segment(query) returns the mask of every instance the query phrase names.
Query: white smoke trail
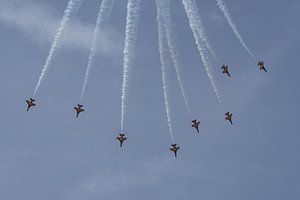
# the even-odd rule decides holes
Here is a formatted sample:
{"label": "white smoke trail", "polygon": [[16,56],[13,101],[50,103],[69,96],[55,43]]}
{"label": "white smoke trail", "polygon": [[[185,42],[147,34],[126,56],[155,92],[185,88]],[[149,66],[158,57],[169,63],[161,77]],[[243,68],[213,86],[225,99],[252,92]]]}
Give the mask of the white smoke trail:
{"label": "white smoke trail", "polygon": [[222,12],[229,25],[234,33],[236,37],[237,37],[241,44],[252,58],[256,61],[257,60],[253,53],[250,50],[242,38],[237,28],[232,19],[230,14],[229,13],[228,9],[227,9],[223,0],[216,0],[216,2],[218,6]]}
{"label": "white smoke trail", "polygon": [[82,103],[84,95],[84,94],[88,80],[91,66],[95,56],[96,56],[97,45],[97,41],[99,33],[99,31],[103,30],[107,24],[111,16],[112,8],[113,8],[114,0],[102,0],[98,14],[96,24],[93,35],[91,43],[90,52],[88,58],[88,63],[86,69],[85,76],[81,92],[81,96],[80,100]]}
{"label": "white smoke trail", "polygon": [[126,23],[125,40],[123,54],[124,54],[123,65],[123,78],[121,92],[121,131],[124,131],[124,120],[126,105],[127,95],[128,85],[128,81],[130,68],[132,64],[134,46],[135,44],[137,33],[138,24],[140,11],[140,1],[142,0],[128,0],[127,9]]}
{"label": "white smoke trail", "polygon": [[220,63],[219,59],[216,54],[209,41],[206,34],[205,35],[203,24],[202,26],[202,21],[199,13],[197,9],[198,9],[197,3],[194,1],[189,1],[188,4],[193,6],[193,11],[190,12],[193,12],[193,17],[196,21],[199,27],[197,29],[197,35],[198,33],[200,38],[201,37],[203,41],[204,42],[206,47],[209,51],[212,56],[218,64]]}
{"label": "white smoke trail", "polygon": [[170,136],[173,143],[174,143],[174,139],[172,126],[170,109],[169,100],[168,87],[166,74],[167,60],[167,53],[168,53],[167,49],[167,45],[166,32],[163,25],[163,14],[164,10],[162,10],[162,4],[161,4],[163,0],[156,0],[157,14],[158,31],[159,37],[159,47],[160,57],[162,76],[163,88],[164,96],[166,111],[167,118]]}
{"label": "white smoke trail", "polygon": [[44,77],[51,63],[56,51],[59,47],[61,42],[62,36],[66,26],[68,23],[72,15],[77,12],[81,5],[83,0],[69,0],[69,1],[65,10],[62,18],[60,22],[60,25],[57,31],[50,49],[48,56],[44,65],[41,73],[36,86],[34,92],[33,96],[35,96]]}
{"label": "white smoke trail", "polygon": [[[188,101],[187,96],[185,92],[182,78],[181,73],[181,67],[179,62],[178,53],[178,52],[175,46],[175,41],[173,36],[172,35],[172,22],[170,14],[170,1],[168,0],[161,0],[159,3],[160,8],[162,17],[161,18],[162,21],[160,23],[164,25],[166,36],[167,42],[171,57],[175,70],[180,89],[183,97],[186,108],[190,113],[190,107]],[[160,19],[159,17],[158,20]]]}
{"label": "white smoke trail", "polygon": [[213,77],[213,71],[208,57],[206,53],[206,49],[207,45],[206,40],[207,42],[206,36],[204,32],[204,28],[202,25],[201,19],[197,9],[197,6],[194,0],[182,0],[184,7],[186,13],[189,20],[189,24],[194,36],[198,49],[200,55],[204,66],[205,66],[206,71],[212,86],[215,94],[220,104],[221,102],[221,98],[218,91],[215,81]]}
{"label": "white smoke trail", "polygon": [[[220,65],[220,61],[213,49],[210,44],[205,33],[203,32],[202,38],[204,43],[205,43],[205,45],[209,52],[212,56],[213,58],[217,63],[218,64]],[[201,36],[201,35],[198,30],[197,33],[199,36],[200,38]],[[202,24],[201,27],[203,28]]]}

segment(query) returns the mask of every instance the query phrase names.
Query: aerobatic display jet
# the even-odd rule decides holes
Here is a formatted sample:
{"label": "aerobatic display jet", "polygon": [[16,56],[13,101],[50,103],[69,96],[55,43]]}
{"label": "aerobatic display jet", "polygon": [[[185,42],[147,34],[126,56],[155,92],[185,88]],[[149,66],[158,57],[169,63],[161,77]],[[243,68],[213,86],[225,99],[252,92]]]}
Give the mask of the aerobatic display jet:
{"label": "aerobatic display jet", "polygon": [[199,127],[200,121],[196,122],[198,121],[195,119],[192,121],[192,125],[191,126],[195,128],[199,134]]}
{"label": "aerobatic display jet", "polygon": [[232,124],[230,125],[234,124],[232,122],[232,118],[233,114],[228,112],[226,112],[225,115],[225,120],[227,120]]}
{"label": "aerobatic display jet", "polygon": [[266,69],[263,61],[259,61],[258,64],[260,70],[264,70],[266,72],[268,71]]}
{"label": "aerobatic display jet", "polygon": [[120,133],[118,137],[115,137],[119,140],[120,144],[120,147],[122,147],[123,142],[128,139],[125,137],[124,138],[125,134]]}
{"label": "aerobatic display jet", "polygon": [[230,77],[229,71],[229,67],[224,65],[220,68],[224,71],[221,72],[224,74],[226,74]]}
{"label": "aerobatic display jet", "polygon": [[77,108],[75,105],[74,109],[76,110],[76,119],[80,113],[84,111],[83,106],[84,105],[78,104],[77,103]]}
{"label": "aerobatic display jet", "polygon": [[174,152],[176,158],[177,157],[177,153],[178,149],[180,149],[179,145],[178,147],[177,144],[173,144],[170,146],[173,146],[169,149],[173,152]]}
{"label": "aerobatic display jet", "polygon": [[36,106],[35,102],[34,104],[35,100],[35,99],[30,98],[29,100],[26,100],[27,106],[27,112],[32,106]]}

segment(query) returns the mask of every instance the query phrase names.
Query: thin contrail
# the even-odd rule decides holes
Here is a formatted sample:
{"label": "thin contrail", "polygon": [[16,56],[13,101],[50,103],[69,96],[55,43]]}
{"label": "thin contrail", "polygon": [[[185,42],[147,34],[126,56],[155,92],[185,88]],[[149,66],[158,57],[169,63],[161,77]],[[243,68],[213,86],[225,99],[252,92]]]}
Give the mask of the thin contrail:
{"label": "thin contrail", "polygon": [[[205,33],[204,32],[202,33],[203,41],[204,42],[206,47],[211,55],[212,55],[213,59],[218,63],[216,64],[220,64],[220,61],[218,57],[213,49],[210,44]],[[197,33],[199,36],[200,38],[201,36],[201,35],[198,30]],[[203,28],[202,24],[201,27]]]}
{"label": "thin contrail", "polygon": [[198,12],[196,3],[192,0],[182,0],[185,10],[186,13],[189,20],[189,24],[194,36],[198,49],[200,55],[204,66],[205,66],[206,71],[212,86],[215,94],[219,102],[220,104],[221,102],[221,98],[216,85],[215,81],[213,77],[213,71],[206,52],[207,43],[204,41],[207,41],[206,37],[200,16]]}
{"label": "thin contrail", "polygon": [[[161,0],[159,5],[161,10],[161,15],[162,15],[160,24],[164,25],[166,36],[167,42],[171,57],[175,70],[180,89],[183,97],[186,108],[189,113],[191,110],[188,101],[186,93],[184,89],[184,86],[181,73],[181,68],[178,56],[179,54],[177,50],[175,45],[175,41],[172,32],[172,22],[170,12],[170,0]],[[160,18],[157,19],[160,20]]]}
{"label": "thin contrail", "polygon": [[230,27],[241,44],[252,58],[256,61],[257,60],[253,53],[250,50],[247,45],[244,41],[232,19],[230,14],[223,0],[216,0],[216,2],[218,6],[222,12]]}
{"label": "thin contrail", "polygon": [[112,8],[113,8],[114,0],[102,0],[98,14],[96,24],[93,35],[91,43],[90,52],[88,58],[88,62],[85,73],[85,76],[81,92],[81,96],[80,100],[82,103],[84,95],[89,76],[90,70],[91,67],[95,56],[96,56],[97,44],[99,32],[104,29],[108,22],[111,16]]}
{"label": "thin contrail", "polygon": [[124,131],[124,119],[127,100],[128,84],[129,73],[133,58],[133,52],[137,35],[137,31],[140,12],[140,4],[141,0],[128,0],[127,8],[126,25],[125,38],[123,54],[124,55],[123,64],[123,76],[121,92],[121,131]]}
{"label": "thin contrail", "polygon": [[69,22],[72,15],[77,12],[81,5],[83,0],[69,0],[69,1],[65,10],[62,18],[60,22],[60,25],[57,31],[50,49],[48,56],[44,65],[41,73],[36,86],[34,92],[33,96],[35,96],[45,75],[52,61],[57,49],[58,49],[61,43],[62,36],[66,26]]}
{"label": "thin contrail", "polygon": [[[206,46],[206,47],[209,51],[212,56],[217,63],[220,64],[220,63],[219,59],[211,45],[204,31],[200,31],[203,33],[199,33],[197,34],[202,34],[202,37]],[[201,17],[200,14],[196,11],[194,17],[198,19],[196,20],[199,21],[199,24],[202,28],[203,26],[201,21]],[[198,10],[198,6],[196,2],[190,2],[194,4],[195,5],[193,5],[196,10]],[[202,29],[204,30],[203,27]],[[199,32],[198,30],[197,32]]]}
{"label": "thin contrail", "polygon": [[171,138],[171,139],[174,144],[174,137],[173,133],[171,117],[169,101],[168,87],[167,80],[166,72],[167,62],[167,56],[168,52],[167,48],[168,44],[166,36],[166,31],[162,22],[163,20],[163,13],[164,11],[161,4],[163,0],[156,0],[157,14],[158,31],[159,39],[159,48],[160,56],[161,68],[162,76],[163,88],[164,96],[166,111],[168,125]]}

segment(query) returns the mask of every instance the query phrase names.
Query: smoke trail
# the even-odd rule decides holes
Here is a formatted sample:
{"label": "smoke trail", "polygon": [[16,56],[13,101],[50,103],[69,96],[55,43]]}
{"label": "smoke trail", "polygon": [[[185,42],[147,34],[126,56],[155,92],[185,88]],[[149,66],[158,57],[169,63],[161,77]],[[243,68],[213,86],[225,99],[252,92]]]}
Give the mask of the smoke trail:
{"label": "smoke trail", "polygon": [[207,55],[206,52],[207,43],[206,42],[207,40],[204,32],[204,28],[202,25],[201,19],[199,14],[197,11],[195,1],[191,0],[182,0],[187,15],[189,20],[189,24],[194,36],[198,49],[200,55],[204,66],[205,66],[206,71],[212,86],[215,94],[220,104],[221,102],[221,98],[218,91],[215,81],[214,81],[212,68]]}
{"label": "smoke trail", "polygon": [[184,3],[189,4],[191,11],[193,14],[193,18],[196,20],[199,27],[197,27],[197,34],[200,34],[202,39],[205,44],[205,45],[209,52],[218,64],[220,63],[219,59],[217,55],[211,45],[204,31],[201,30],[204,30],[202,23],[202,21],[200,15],[198,11],[198,7],[196,2],[193,0]]}
{"label": "smoke trail", "polygon": [[60,22],[60,25],[57,31],[50,49],[48,56],[44,65],[41,73],[36,86],[34,92],[33,96],[35,96],[44,77],[51,63],[57,49],[58,48],[59,48],[62,36],[66,26],[68,23],[72,15],[77,12],[81,5],[83,0],[69,0],[69,1],[65,10],[62,18]]}
{"label": "smoke trail", "polygon": [[228,23],[235,35],[237,37],[241,44],[252,58],[255,60],[257,60],[256,58],[250,50],[242,38],[236,26],[233,22],[229,13],[228,9],[227,9],[223,0],[216,0],[216,2],[218,6],[222,12]]}
{"label": "smoke trail", "polygon": [[98,14],[96,24],[93,35],[91,43],[90,54],[89,52],[88,63],[86,69],[85,76],[81,92],[81,98],[80,100],[82,103],[84,94],[88,80],[90,71],[94,57],[95,57],[97,52],[96,53],[97,42],[99,31],[104,29],[109,20],[111,16],[111,12],[113,7],[114,1],[115,0],[102,0]]}
{"label": "smoke trail", "polygon": [[165,0],[156,0],[157,14],[158,29],[159,39],[159,47],[160,57],[162,76],[163,88],[165,104],[167,117],[168,125],[171,138],[171,139],[174,144],[174,138],[173,134],[170,109],[169,100],[168,87],[167,83],[166,70],[167,63],[166,59],[167,55],[166,55],[168,52],[166,48],[167,46],[166,32],[162,23],[163,19],[163,14],[164,10],[162,10],[162,4],[160,4],[160,3]]}
{"label": "smoke trail", "polygon": [[[179,85],[184,101],[186,107],[188,111],[189,113],[190,111],[190,107],[188,103],[187,96],[185,92],[183,83],[181,75],[181,68],[178,57],[178,52],[175,46],[175,41],[173,36],[172,38],[172,22],[170,14],[170,1],[168,0],[161,0],[158,5],[160,8],[162,17],[161,18],[162,21],[160,23],[164,26],[165,30],[168,47],[170,52],[172,61],[175,69],[177,78]],[[160,20],[160,18],[157,19]]]}
{"label": "smoke trail", "polygon": [[121,92],[121,131],[124,131],[124,117],[125,113],[127,96],[128,84],[128,80],[130,68],[132,63],[133,53],[133,49],[135,44],[137,33],[138,24],[140,11],[140,1],[142,0],[128,0],[127,9],[126,23],[125,40],[123,54],[124,54],[123,65],[123,78]]}
{"label": "smoke trail", "polygon": [[[205,33],[203,31],[202,35],[203,33],[202,37],[203,37],[202,39],[205,44],[205,45],[209,52],[212,56],[213,58],[217,63],[218,64],[220,65],[220,61],[213,49],[210,44]],[[201,37],[201,33],[200,35],[199,31],[197,31],[198,36]],[[201,26],[203,30],[203,26],[201,24]]]}

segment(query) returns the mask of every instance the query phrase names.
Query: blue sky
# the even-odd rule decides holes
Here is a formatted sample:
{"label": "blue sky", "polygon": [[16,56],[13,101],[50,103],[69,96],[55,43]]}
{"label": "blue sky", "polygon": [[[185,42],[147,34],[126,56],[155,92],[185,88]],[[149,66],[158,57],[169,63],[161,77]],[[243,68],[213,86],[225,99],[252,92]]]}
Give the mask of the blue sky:
{"label": "blue sky", "polygon": [[[68,0],[0,0],[0,50],[1,56],[0,91],[2,95],[0,118],[1,125],[0,144],[0,199],[11,200],[45,200],[148,199],[184,199],[195,200],[201,198],[209,200],[299,199],[300,195],[300,151],[299,118],[300,112],[299,67],[300,61],[299,32],[300,2],[296,0],[285,1],[257,0],[225,1],[242,36],[255,55],[266,63],[268,73],[259,72],[257,65],[237,41],[214,0],[196,0],[211,44],[222,63],[231,66],[231,78],[224,77],[218,65],[212,61],[215,79],[224,102],[220,105],[215,97],[196,48],[181,1],[172,0],[172,16],[174,28],[185,87],[193,112],[187,113],[177,82],[174,68],[169,68],[170,101],[175,141],[181,146],[177,160],[168,149],[171,143],[165,114],[158,47],[158,39],[155,0],[142,1],[134,64],[131,71],[125,127],[128,139],[121,150],[115,137],[120,130],[120,95],[122,71],[123,47],[127,1],[116,0],[108,30],[101,33],[97,57],[92,69],[84,100],[86,111],[76,120],[73,107],[79,100],[93,30],[100,2],[96,0],[85,0],[78,14],[73,18],[64,35],[63,42],[36,96],[38,106],[26,113],[25,99],[31,96],[47,55],[54,35]],[[201,120],[202,124],[199,135],[190,126],[193,117]],[[223,118],[226,111],[234,112],[234,125],[230,126]]]}

